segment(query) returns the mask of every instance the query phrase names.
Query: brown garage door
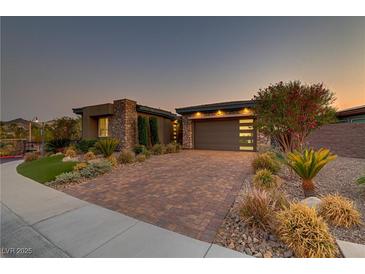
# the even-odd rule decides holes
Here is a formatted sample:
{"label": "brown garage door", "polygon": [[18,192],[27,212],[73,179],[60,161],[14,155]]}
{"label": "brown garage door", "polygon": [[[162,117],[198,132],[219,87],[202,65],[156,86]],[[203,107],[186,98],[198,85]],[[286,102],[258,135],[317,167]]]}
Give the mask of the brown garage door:
{"label": "brown garage door", "polygon": [[253,129],[252,123],[253,119],[243,119],[236,118],[232,119],[218,119],[196,120],[194,122],[194,147],[197,149],[220,150],[238,150],[251,151],[255,150],[256,142],[256,135]]}

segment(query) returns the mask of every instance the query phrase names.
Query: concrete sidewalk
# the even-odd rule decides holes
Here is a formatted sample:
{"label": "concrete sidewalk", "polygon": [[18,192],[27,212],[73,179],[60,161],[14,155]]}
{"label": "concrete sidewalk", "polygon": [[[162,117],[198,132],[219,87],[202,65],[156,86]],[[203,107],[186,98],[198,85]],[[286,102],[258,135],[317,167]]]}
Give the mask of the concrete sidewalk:
{"label": "concrete sidewalk", "polygon": [[1,174],[1,249],[4,257],[153,257],[195,257],[199,258],[208,257],[212,258],[223,257],[251,257],[241,253],[209,243],[201,241],[131,218],[127,216],[86,202],[50,188],[17,174],[16,167],[21,161],[0,164]]}

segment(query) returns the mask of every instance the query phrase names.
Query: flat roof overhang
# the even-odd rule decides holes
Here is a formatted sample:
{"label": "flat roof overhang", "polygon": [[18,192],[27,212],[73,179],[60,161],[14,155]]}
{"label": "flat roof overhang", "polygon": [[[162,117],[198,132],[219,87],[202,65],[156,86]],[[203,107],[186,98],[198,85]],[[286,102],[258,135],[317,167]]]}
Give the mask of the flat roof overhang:
{"label": "flat roof overhang", "polygon": [[137,105],[136,107],[136,111],[140,113],[142,113],[154,115],[159,116],[170,119],[171,120],[175,120],[177,119],[177,115],[172,113],[171,112],[159,109],[146,106],[141,105]]}
{"label": "flat roof overhang", "polygon": [[176,109],[176,112],[181,115],[188,114],[196,112],[211,112],[221,110],[237,110],[245,108],[251,108],[255,106],[255,100],[247,100],[243,101],[237,101],[227,102],[208,104],[194,106],[179,108]]}

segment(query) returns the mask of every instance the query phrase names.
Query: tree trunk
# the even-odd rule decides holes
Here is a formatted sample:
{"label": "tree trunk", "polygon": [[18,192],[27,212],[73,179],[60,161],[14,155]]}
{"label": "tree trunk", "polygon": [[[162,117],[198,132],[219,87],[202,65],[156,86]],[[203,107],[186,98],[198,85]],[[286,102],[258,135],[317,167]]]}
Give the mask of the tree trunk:
{"label": "tree trunk", "polygon": [[303,189],[305,197],[309,197],[314,195],[315,185],[314,186],[314,181],[311,179],[303,179],[302,184]]}

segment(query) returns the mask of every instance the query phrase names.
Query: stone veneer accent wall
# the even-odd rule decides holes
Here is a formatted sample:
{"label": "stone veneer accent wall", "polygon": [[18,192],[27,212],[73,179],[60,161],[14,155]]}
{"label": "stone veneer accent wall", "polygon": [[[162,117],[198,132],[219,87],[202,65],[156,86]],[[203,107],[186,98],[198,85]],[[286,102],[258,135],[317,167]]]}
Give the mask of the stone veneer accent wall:
{"label": "stone veneer accent wall", "polygon": [[192,128],[193,123],[192,122],[189,118],[191,116],[184,115],[182,118],[182,129],[183,133],[182,140],[182,147],[186,149],[192,149],[193,147],[193,126]]}
{"label": "stone veneer accent wall", "polygon": [[119,149],[129,149],[133,148],[136,144],[136,127],[137,121],[136,102],[131,100],[125,99],[120,100],[114,100],[113,105],[114,115],[111,121],[111,136],[120,140]]}

